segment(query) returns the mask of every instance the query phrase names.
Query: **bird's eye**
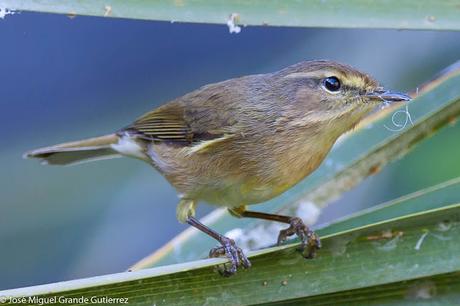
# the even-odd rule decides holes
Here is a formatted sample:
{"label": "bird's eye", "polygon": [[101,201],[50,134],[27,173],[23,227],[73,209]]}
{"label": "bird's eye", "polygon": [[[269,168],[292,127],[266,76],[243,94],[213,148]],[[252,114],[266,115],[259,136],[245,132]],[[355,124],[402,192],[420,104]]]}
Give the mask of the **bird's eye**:
{"label": "bird's eye", "polygon": [[340,80],[336,77],[334,76],[330,76],[332,77],[328,77],[323,80],[323,84],[322,84],[325,89],[330,92],[337,92],[340,90],[341,86]]}

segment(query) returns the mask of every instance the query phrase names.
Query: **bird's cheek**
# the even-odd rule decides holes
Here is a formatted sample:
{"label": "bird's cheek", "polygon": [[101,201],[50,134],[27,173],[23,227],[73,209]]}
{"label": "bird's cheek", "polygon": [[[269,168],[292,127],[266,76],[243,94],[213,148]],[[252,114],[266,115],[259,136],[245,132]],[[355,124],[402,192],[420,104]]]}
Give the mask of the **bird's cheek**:
{"label": "bird's cheek", "polygon": [[301,88],[299,88],[295,93],[295,103],[298,104],[315,104],[321,98],[313,91],[312,91],[305,87]]}

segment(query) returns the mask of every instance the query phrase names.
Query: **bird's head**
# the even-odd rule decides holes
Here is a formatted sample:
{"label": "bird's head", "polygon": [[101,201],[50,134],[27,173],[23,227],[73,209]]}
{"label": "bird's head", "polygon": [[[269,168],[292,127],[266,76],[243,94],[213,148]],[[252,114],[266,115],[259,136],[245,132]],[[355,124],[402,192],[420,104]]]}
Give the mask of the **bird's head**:
{"label": "bird's head", "polygon": [[328,125],[336,128],[337,132],[342,133],[354,126],[368,113],[380,105],[398,102],[405,102],[411,99],[408,95],[384,89],[370,76],[347,65],[331,61],[307,61],[293,65],[273,74],[278,94],[284,106],[284,114],[294,120],[293,124],[306,125],[316,124],[320,126]]}

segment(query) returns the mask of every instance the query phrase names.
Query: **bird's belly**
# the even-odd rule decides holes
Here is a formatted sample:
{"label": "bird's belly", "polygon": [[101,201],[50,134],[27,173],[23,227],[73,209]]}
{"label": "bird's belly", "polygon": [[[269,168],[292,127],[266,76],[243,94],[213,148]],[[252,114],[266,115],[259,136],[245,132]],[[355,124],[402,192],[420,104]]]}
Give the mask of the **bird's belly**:
{"label": "bird's belly", "polygon": [[207,184],[201,187],[195,196],[197,198],[216,206],[235,207],[246,205],[255,204],[270,200],[291,187],[291,186],[266,183],[260,183],[255,179],[247,179],[239,181],[229,180],[220,181],[219,184]]}
{"label": "bird's belly", "polygon": [[282,164],[281,167],[275,168],[271,172],[266,171],[263,179],[255,176],[245,176],[234,179],[229,178],[217,180],[219,184],[211,183],[205,184],[205,187],[201,189],[197,198],[201,199],[207,202],[221,206],[232,207],[255,204],[267,201],[281,194],[295,185],[317,168],[326,154],[314,154],[305,160],[299,158],[296,163],[294,162],[290,165]]}
{"label": "bird's belly", "polygon": [[279,195],[296,184],[315,169],[324,157],[325,152],[318,153],[315,146],[307,146],[299,148],[283,148],[283,159],[276,158],[269,154],[255,158],[239,154],[240,150],[228,150],[223,153],[219,151],[206,154],[195,154],[189,155],[178,149],[160,145],[150,148],[149,153],[155,167],[161,172],[183,197],[199,201],[204,201],[217,206],[234,207],[260,203],[271,199]]}

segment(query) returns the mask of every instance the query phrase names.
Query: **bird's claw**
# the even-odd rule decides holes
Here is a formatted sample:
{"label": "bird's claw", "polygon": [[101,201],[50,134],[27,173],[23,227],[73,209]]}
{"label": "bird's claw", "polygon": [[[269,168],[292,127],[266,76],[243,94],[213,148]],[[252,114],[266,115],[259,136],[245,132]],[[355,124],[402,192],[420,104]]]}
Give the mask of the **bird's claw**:
{"label": "bird's claw", "polygon": [[248,268],[252,265],[241,249],[242,248],[237,247],[235,243],[231,238],[223,237],[221,241],[221,246],[211,249],[209,253],[209,257],[221,257],[225,256],[229,259],[229,263],[223,264],[217,268],[220,274],[224,276],[230,276],[236,273],[238,267]]}
{"label": "bird's claw", "polygon": [[[309,229],[300,218],[296,217],[292,217],[290,220],[290,226],[285,229],[280,231],[278,238],[278,245],[282,244],[288,237],[295,234],[300,238],[301,244],[299,249],[303,254],[305,258],[314,258],[316,251],[321,248],[321,243],[319,238],[317,234]],[[303,252],[306,250],[306,253]]]}

